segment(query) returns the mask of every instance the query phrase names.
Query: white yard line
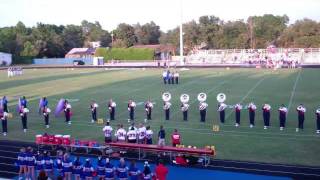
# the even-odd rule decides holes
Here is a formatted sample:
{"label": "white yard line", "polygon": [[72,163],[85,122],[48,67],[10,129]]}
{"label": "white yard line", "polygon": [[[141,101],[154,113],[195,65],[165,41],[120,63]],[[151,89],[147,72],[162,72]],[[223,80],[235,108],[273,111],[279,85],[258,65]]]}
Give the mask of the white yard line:
{"label": "white yard line", "polygon": [[288,105],[288,114],[290,110],[290,108],[292,104],[296,89],[299,79],[300,78],[302,69],[300,69],[295,81],[294,85],[293,86],[293,90],[292,88],[290,99]]}
{"label": "white yard line", "polygon": [[[256,88],[260,85],[263,80],[265,80],[266,77],[265,76],[257,82],[247,93],[240,101],[239,103],[241,104]],[[233,112],[232,110],[226,115],[225,119],[228,119]]]}

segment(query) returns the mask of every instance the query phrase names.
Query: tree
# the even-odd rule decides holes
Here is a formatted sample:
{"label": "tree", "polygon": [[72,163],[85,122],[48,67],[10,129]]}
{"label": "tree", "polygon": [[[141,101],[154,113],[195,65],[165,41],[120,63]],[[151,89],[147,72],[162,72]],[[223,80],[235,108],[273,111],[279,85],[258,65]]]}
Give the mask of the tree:
{"label": "tree", "polygon": [[33,57],[37,56],[39,52],[38,51],[36,47],[29,41],[27,41],[24,43],[23,50],[20,54],[22,56]]}
{"label": "tree", "polygon": [[147,23],[141,26],[139,23],[135,25],[134,24],[135,34],[137,38],[137,44],[144,44],[142,45],[151,44],[159,44],[159,40],[161,32],[160,31],[160,27],[157,25],[152,21],[149,23]]}
{"label": "tree", "polygon": [[123,42],[121,43],[118,44],[124,47],[130,47],[134,45],[137,41],[137,36],[136,38],[134,27],[128,24],[122,23],[121,24],[120,23],[115,31],[114,30],[115,36],[115,43],[119,42]]}
{"label": "tree", "polygon": [[320,24],[315,21],[309,19],[305,19],[303,20],[299,20],[290,26],[282,33],[277,42],[278,45],[284,47],[298,47],[303,48],[310,47],[314,47],[318,48],[320,45]]}
{"label": "tree", "polygon": [[67,25],[64,29],[62,33],[62,38],[64,42],[64,50],[67,52],[73,48],[82,47],[83,47],[84,43],[84,37],[83,33],[82,28],[81,26],[71,25]]}

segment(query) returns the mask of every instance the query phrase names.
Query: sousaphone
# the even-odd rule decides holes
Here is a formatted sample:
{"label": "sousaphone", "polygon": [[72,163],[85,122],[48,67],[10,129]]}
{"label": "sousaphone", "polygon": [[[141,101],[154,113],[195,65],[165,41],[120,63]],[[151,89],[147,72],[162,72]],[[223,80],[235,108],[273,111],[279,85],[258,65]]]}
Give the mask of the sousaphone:
{"label": "sousaphone", "polygon": [[180,101],[183,103],[188,103],[189,99],[189,95],[187,94],[182,94],[180,97]]}
{"label": "sousaphone", "polygon": [[171,97],[171,94],[168,92],[166,92],[162,94],[162,97],[163,101],[167,102],[170,101]]}
{"label": "sousaphone", "polygon": [[203,93],[199,93],[197,98],[199,102],[202,102],[206,101],[207,97],[207,95],[206,94],[202,92]]}
{"label": "sousaphone", "polygon": [[226,95],[223,93],[219,93],[216,98],[218,99],[216,100],[220,103],[226,102],[225,101],[226,99]]}

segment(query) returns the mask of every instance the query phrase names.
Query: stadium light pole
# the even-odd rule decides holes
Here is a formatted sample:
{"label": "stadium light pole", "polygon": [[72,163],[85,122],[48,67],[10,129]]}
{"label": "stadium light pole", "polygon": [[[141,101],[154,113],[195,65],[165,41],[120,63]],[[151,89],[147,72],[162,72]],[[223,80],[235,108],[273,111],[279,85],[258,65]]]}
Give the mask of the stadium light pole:
{"label": "stadium light pole", "polygon": [[182,4],[182,0],[180,0],[180,14],[181,12],[180,17],[180,64],[183,65],[184,65],[183,49],[183,26],[182,28],[183,24],[183,15]]}

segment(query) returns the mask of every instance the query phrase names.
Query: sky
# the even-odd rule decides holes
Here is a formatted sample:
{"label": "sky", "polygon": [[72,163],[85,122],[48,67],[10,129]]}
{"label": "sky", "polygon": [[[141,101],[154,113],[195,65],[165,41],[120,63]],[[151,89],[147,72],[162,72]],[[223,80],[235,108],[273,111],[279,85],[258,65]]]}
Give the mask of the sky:
{"label": "sky", "polygon": [[80,25],[82,20],[87,20],[92,22],[99,21],[103,28],[110,31],[116,28],[119,23],[137,24],[138,22],[142,24],[153,21],[160,26],[161,30],[166,31],[174,28],[179,25],[181,19],[185,22],[196,20],[203,15],[214,15],[225,21],[242,19],[246,21],[249,16],[267,14],[282,15],[287,14],[290,19],[290,23],[294,23],[297,20],[307,18],[320,22],[320,0],[0,0],[0,27],[15,25],[18,21],[22,21],[26,26],[34,26],[39,22],[59,25],[74,24]]}

